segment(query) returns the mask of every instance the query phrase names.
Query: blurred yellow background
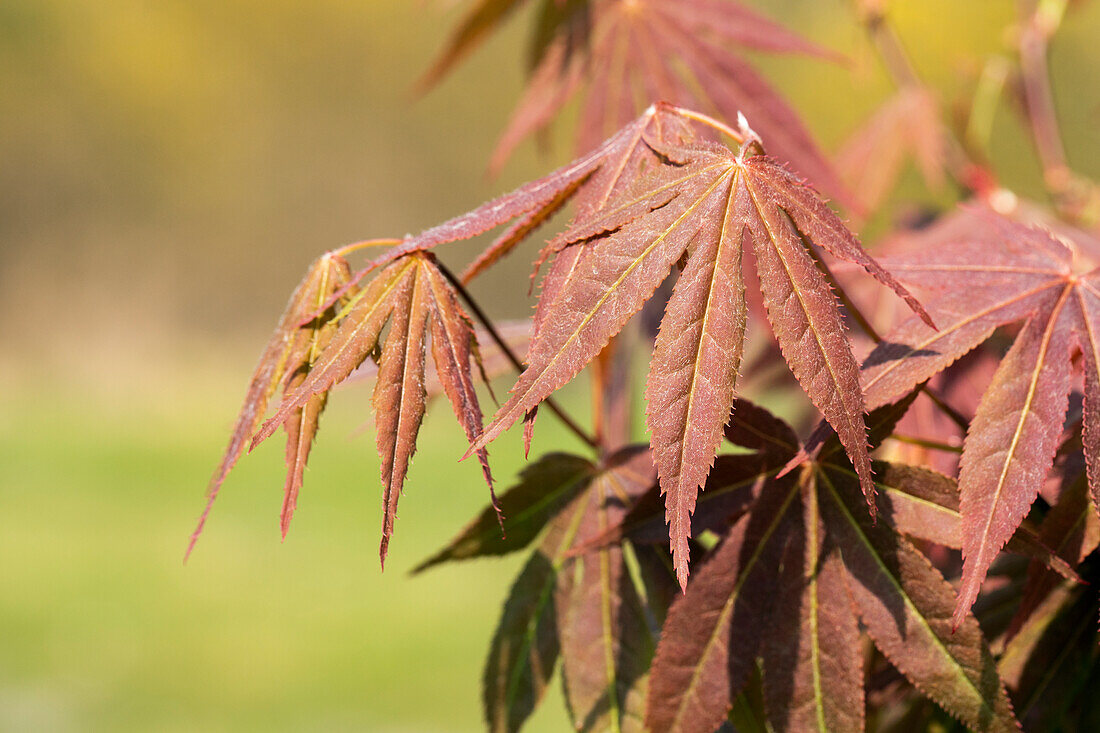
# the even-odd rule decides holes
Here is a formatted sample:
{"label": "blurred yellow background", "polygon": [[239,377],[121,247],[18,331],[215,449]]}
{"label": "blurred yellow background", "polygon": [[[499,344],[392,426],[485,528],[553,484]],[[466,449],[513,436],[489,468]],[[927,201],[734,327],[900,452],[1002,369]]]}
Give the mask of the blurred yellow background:
{"label": "blurred yellow background", "polygon": [[[0,7],[0,362],[0,731],[280,730],[478,731],[481,666],[501,603],[522,558],[469,563],[410,579],[405,571],[450,537],[487,499],[476,466],[456,463],[465,442],[444,408],[426,420],[384,576],[376,562],[381,503],[369,416],[369,389],[343,389],[327,414],[288,541],[279,544],[282,449],[267,444],[232,474],[190,564],[181,565],[183,550],[257,353],[305,265],[323,250],[366,237],[403,236],[443,220],[569,159],[568,129],[558,129],[544,154],[526,144],[497,181],[485,178],[485,163],[521,87],[528,14],[522,13],[437,89],[419,100],[410,91],[462,7],[443,2],[194,0],[3,0]],[[788,94],[828,149],[833,149],[890,91],[844,0],[762,0],[754,4],[817,41],[850,54],[851,64],[831,67],[795,58],[760,58],[761,65]],[[924,76],[952,103],[964,96],[989,54],[1003,53],[1016,4],[1008,0],[893,2],[898,28]],[[1083,174],[1100,175],[1099,3],[1091,1],[1070,16],[1052,51],[1055,85],[1071,161]],[[1007,184],[1036,196],[1034,154],[1006,104],[994,123],[994,155]],[[525,315],[529,248],[486,277],[473,289],[497,316]],[[505,486],[523,461],[517,437],[494,448],[494,471]],[[566,723],[556,685],[529,729],[561,731]],[[550,420],[543,420],[534,451],[573,447]],[[444,259],[460,265],[477,249],[475,242],[440,250]],[[921,197],[917,178],[909,176],[903,190]],[[583,411],[581,388],[566,396]]]}

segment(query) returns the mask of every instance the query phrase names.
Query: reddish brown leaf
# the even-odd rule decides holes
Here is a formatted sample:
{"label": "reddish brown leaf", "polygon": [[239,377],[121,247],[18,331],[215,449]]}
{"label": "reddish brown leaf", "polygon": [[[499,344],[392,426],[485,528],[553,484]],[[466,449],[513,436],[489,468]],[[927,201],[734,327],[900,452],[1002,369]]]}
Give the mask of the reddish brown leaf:
{"label": "reddish brown leaf", "polygon": [[790,543],[778,585],[776,603],[764,633],[762,649],[764,690],[769,722],[778,730],[836,732],[863,730],[864,688],[863,662],[857,618],[847,598],[844,569],[837,550],[826,545],[825,532],[817,507],[817,489],[811,478],[802,484],[804,532],[799,541]]}
{"label": "reddish brown leaf", "polygon": [[740,363],[746,323],[745,287],[741,274],[742,238],[740,229],[732,219],[734,199],[728,195],[703,210],[704,223],[666,309],[656,342],[646,386],[647,423],[666,501],[668,522],[679,582],[686,588],[688,551],[687,544],[698,491],[705,483],[734,400],[734,390]]}
{"label": "reddish brown leaf", "polygon": [[859,386],[859,370],[845,334],[836,299],[824,277],[802,245],[799,235],[779,205],[754,178],[746,175],[744,183],[737,193],[745,210],[756,215],[747,223],[753,239],[756,264],[770,322],[784,356],[805,391],[837,433],[860,476],[868,502],[872,509],[874,492],[867,449],[863,399]]}
{"label": "reddish brown leaf", "polygon": [[[575,728],[582,731],[605,730],[642,731],[638,711],[645,694],[637,689],[642,684],[652,656],[655,641],[650,635],[642,604],[625,565],[622,547],[605,547],[577,558],[578,567],[566,572],[572,582],[558,583],[557,606],[565,610],[559,617],[565,691]],[[592,482],[586,513],[578,532],[578,541],[602,532],[620,521],[630,506],[654,481],[655,473],[649,450],[632,448],[611,457],[604,469]]]}
{"label": "reddish brown leaf", "polygon": [[381,461],[384,512],[380,559],[384,565],[396,517],[397,507],[424,413],[426,395],[423,384],[428,319],[431,310],[429,284],[422,268],[416,267],[411,289],[405,290],[394,304],[392,324],[381,354],[378,377],[372,399],[375,416],[377,447]]}
{"label": "reddish brown leaf", "polygon": [[[656,146],[664,164],[650,166],[649,174],[615,176],[608,191],[619,190],[605,205],[596,204],[555,242],[560,252],[547,277],[525,370],[508,400],[470,451],[482,448],[574,376],[599,353],[657,287],[675,262],[687,255],[687,262],[667,310],[647,389],[651,442],[667,501],[673,551],[680,580],[687,577],[686,543],[697,490],[704,482],[733,399],[733,387],[742,346],[744,312],[742,296],[740,257],[743,232],[751,232],[773,327],[793,371],[829,421],[837,427],[872,496],[856,364],[846,338],[835,298],[800,237],[822,241],[826,250],[860,263],[923,313],[907,292],[869,258],[830,210],[782,167],[760,156],[734,156],[719,146]],[[622,160],[628,170],[635,148],[627,144]]]}
{"label": "reddish brown leaf", "polygon": [[[328,252],[314,262],[292,295],[280,320],[266,347],[254,372],[243,404],[224,455],[208,486],[206,506],[192,535],[185,556],[189,556],[203,529],[207,517],[224,480],[242,454],[249,439],[264,417],[271,396],[288,375],[296,382],[300,381],[303,373],[311,369],[315,360],[314,338],[329,340],[329,328],[326,323],[310,322],[303,325],[302,321],[320,309],[319,305],[328,299],[331,293],[343,286],[349,279],[347,262]],[[287,507],[292,508],[304,465],[321,405],[314,405],[312,409],[304,412],[299,424],[294,426],[292,416],[283,421],[288,429],[287,451],[289,468],[283,514],[287,517]]]}
{"label": "reddish brown leaf", "polygon": [[1071,311],[1065,307],[1071,289],[1067,287],[1045,317],[1036,316],[1029,322],[1002,363],[983,399],[966,437],[959,481],[964,529],[963,546],[964,568],[954,623],[959,624],[977,596],[989,565],[1027,512],[1052,464],[1067,407],[1069,387],[1071,328]]}

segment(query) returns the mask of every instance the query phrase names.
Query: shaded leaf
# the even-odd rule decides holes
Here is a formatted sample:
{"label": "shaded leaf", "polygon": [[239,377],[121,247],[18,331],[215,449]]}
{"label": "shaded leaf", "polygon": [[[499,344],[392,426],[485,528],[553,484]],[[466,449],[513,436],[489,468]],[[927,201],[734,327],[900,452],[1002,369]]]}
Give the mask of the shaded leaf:
{"label": "shaded leaf", "polygon": [[558,515],[580,492],[588,487],[595,468],[587,459],[563,453],[550,453],[524,468],[517,483],[500,496],[500,512],[504,517],[504,533],[499,525],[497,511],[489,505],[443,549],[417,566],[412,572],[418,573],[440,563],[486,556],[506,554],[526,547],[552,518]]}
{"label": "shaded leaf", "polygon": [[780,579],[777,601],[765,630],[762,648],[764,689],[769,721],[779,730],[816,731],[862,731],[864,710],[864,673],[857,618],[848,600],[844,569],[838,551],[827,543],[817,504],[817,488],[811,480],[802,484],[804,532],[799,541],[790,543]]}
{"label": "shaded leaf", "polygon": [[519,729],[541,700],[559,655],[558,621],[553,595],[567,550],[574,540],[586,510],[587,496],[582,494],[550,522],[538,549],[525,566],[511,591],[492,642],[483,677],[483,705],[489,731],[513,733]]}
{"label": "shaded leaf", "polygon": [[724,721],[734,699],[754,665],[755,651],[761,640],[756,626],[764,621],[772,594],[769,581],[775,575],[790,533],[798,528],[798,490],[793,488],[765,491],[753,512],[738,522],[692,581],[685,595],[675,602],[669,612],[651,672],[647,724],[655,732],[674,731],[711,733]]}
{"label": "shaded leaf", "polygon": [[848,588],[871,637],[890,661],[921,691],[974,730],[1018,731],[1018,727],[993,660],[975,619],[969,614],[955,627],[951,621],[954,591],[926,558],[909,543],[880,524],[874,525],[864,512],[852,511],[851,504],[858,494],[855,485],[834,473],[821,473],[821,510],[829,531],[838,544],[849,575]]}

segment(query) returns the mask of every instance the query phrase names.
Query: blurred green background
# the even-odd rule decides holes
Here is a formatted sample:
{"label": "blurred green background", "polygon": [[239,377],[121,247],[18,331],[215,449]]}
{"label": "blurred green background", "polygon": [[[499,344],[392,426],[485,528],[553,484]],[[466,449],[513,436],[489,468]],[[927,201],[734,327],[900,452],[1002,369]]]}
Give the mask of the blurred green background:
{"label": "blurred green background", "polygon": [[[409,92],[462,6],[444,2],[193,0],[3,0],[0,4],[0,314],[0,641],[0,731],[269,730],[460,731],[480,729],[480,668],[504,595],[523,558],[463,564],[409,579],[405,571],[451,536],[487,499],[476,466],[455,463],[465,444],[445,407],[428,416],[409,480],[386,573],[379,573],[380,492],[369,419],[369,388],[346,388],[330,406],[288,541],[279,543],[282,448],[268,444],[243,462],[227,483],[190,564],[180,560],[255,358],[305,264],[323,250],[366,237],[397,236],[435,224],[568,159],[568,130],[556,130],[546,151],[525,145],[497,181],[485,178],[484,165],[519,90],[527,20],[522,13],[440,87],[420,100]],[[830,150],[890,91],[845,1],[774,0],[755,4],[814,39],[850,54],[851,64],[833,67],[791,58],[759,59]],[[922,72],[951,101],[962,99],[988,55],[1003,52],[1016,4],[1009,0],[894,2],[899,30]],[[1072,14],[1054,47],[1055,86],[1072,163],[1085,174],[1100,175],[1099,2]],[[1007,104],[995,119],[995,154],[1007,184],[1034,195],[1035,159]],[[474,287],[494,315],[524,316],[528,249]],[[494,449],[494,472],[506,484],[522,463],[518,437],[509,436]],[[554,732],[566,726],[556,685],[529,729]],[[548,418],[536,438],[535,451],[571,446]],[[440,252],[458,265],[477,249],[476,242]],[[565,397],[583,413],[582,386]],[[922,197],[913,175],[902,190]]]}

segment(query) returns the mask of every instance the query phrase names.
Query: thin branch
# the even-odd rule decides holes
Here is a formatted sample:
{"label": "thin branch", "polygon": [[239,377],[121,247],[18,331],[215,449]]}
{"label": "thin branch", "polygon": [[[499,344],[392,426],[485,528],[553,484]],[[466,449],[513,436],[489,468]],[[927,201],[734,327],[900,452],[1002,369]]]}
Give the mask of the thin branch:
{"label": "thin branch", "polygon": [[706,114],[685,108],[681,107],[672,107],[672,110],[682,117],[698,122],[724,134],[736,141],[739,145],[745,143],[745,136],[740,133],[729,126]]}
{"label": "thin branch", "polygon": [[1069,191],[1073,177],[1068,166],[1053,97],[1048,60],[1049,42],[1060,25],[1066,9],[1066,0],[1039,0],[1021,4],[1021,11],[1027,16],[1022,20],[1019,38],[1020,65],[1025,99],[1026,115],[1043,171],[1044,182],[1056,201],[1063,198]]}
{"label": "thin branch", "polygon": [[[440,270],[462,298],[489,335],[518,372],[522,373],[525,369],[524,365],[500,334],[491,320],[474,299],[459,279],[445,265],[437,261],[437,265]],[[572,432],[581,440],[592,448],[599,449],[599,441],[585,431],[582,427],[560,408],[552,398],[548,398],[542,403]]]}
{"label": "thin branch", "polygon": [[[883,2],[872,1],[856,5],[862,22],[877,51],[887,72],[897,88],[926,87],[895,30],[888,21]],[[951,129],[942,123],[940,129],[944,141],[945,167],[964,192],[986,193],[992,173],[986,164],[973,159]]]}
{"label": "thin branch", "polygon": [[349,244],[333,251],[332,253],[342,257],[354,252],[364,249],[376,247],[385,247],[397,245],[405,241],[401,239],[385,238],[387,239],[376,239],[366,240]]}
{"label": "thin branch", "polygon": [[899,442],[929,449],[952,453],[961,454],[963,450],[962,446],[955,445],[917,437],[898,434],[892,434],[890,438]]}

